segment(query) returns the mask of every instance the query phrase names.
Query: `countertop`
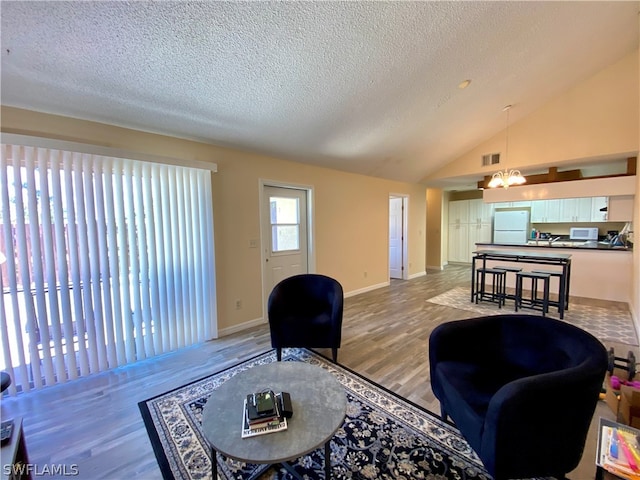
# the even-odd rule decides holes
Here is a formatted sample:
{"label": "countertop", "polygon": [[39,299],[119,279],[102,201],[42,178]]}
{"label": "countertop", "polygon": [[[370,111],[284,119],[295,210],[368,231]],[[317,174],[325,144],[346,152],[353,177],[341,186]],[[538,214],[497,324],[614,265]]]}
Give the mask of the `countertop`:
{"label": "countertop", "polygon": [[563,248],[585,250],[628,251],[633,251],[633,246],[630,242],[628,247],[618,246],[613,246],[609,243],[605,241],[579,241],[560,238],[560,239],[552,243],[547,240],[529,240],[527,244],[519,245],[492,243],[488,242],[480,243],[476,243],[477,246],[489,246],[520,247],[525,248],[529,247],[540,248],[553,248],[551,249]]}

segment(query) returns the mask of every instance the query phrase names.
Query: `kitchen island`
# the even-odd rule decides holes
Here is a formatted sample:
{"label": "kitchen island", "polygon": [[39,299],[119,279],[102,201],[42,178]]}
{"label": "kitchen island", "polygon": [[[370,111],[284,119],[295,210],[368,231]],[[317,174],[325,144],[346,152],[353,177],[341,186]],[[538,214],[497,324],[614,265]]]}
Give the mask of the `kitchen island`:
{"label": "kitchen island", "polygon": [[[562,244],[549,246],[549,241],[538,241],[547,245],[506,245],[490,243],[476,243],[478,250],[490,249],[494,251],[515,252],[527,252],[544,254],[555,253],[564,253],[571,255],[570,296],[630,303],[632,296],[632,250],[619,247],[613,247],[595,242],[573,242],[577,243],[589,243],[589,245],[566,246]],[[487,261],[487,266],[507,266],[509,262],[495,262]],[[511,279],[507,283],[507,287],[516,288]],[[521,267],[515,262],[509,266]]]}

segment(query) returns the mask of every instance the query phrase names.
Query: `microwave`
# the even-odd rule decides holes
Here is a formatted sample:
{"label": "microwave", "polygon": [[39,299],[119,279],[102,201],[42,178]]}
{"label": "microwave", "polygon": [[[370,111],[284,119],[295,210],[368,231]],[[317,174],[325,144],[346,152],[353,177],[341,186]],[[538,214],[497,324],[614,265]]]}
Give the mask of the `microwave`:
{"label": "microwave", "polygon": [[570,240],[598,240],[598,228],[594,227],[571,227],[570,230]]}

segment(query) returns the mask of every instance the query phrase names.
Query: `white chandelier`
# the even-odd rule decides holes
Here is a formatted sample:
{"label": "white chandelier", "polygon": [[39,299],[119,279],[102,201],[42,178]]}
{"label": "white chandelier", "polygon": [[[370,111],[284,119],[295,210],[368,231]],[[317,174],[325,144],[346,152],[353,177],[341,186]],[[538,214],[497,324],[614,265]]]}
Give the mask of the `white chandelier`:
{"label": "white chandelier", "polygon": [[502,187],[506,189],[513,185],[521,185],[527,182],[525,178],[519,171],[513,169],[509,170],[505,169],[504,171],[499,171],[493,174],[491,179],[488,184],[489,187],[492,188]]}
{"label": "white chandelier", "polygon": [[[493,174],[491,179],[488,184],[488,188],[495,188],[502,187],[506,189],[513,185],[521,185],[526,183],[526,178],[521,174],[519,170],[512,169],[508,170],[506,167],[504,171],[499,171]],[[509,134],[509,111],[513,105],[507,105],[502,110],[507,112],[506,138],[505,153],[505,164],[508,158]]]}

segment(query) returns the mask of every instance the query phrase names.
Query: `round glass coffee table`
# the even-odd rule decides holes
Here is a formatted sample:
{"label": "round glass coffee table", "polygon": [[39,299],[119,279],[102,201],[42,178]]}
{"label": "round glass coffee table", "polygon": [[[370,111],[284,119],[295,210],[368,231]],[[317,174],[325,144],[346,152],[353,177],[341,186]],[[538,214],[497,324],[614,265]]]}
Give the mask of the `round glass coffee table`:
{"label": "round glass coffee table", "polygon": [[[202,432],[211,446],[212,478],[217,478],[217,452],[238,461],[256,464],[282,464],[294,477],[299,478],[293,467],[285,462],[301,457],[324,445],[325,463],[325,478],[331,478],[330,440],[344,421],[347,403],[344,388],[332,374],[320,367],[301,362],[275,362],[270,364],[253,367],[234,376],[214,390],[204,407],[202,419]],[[244,411],[243,402],[247,395],[269,389],[277,393],[286,392],[290,393],[293,412],[286,430],[247,438],[241,436]]]}

